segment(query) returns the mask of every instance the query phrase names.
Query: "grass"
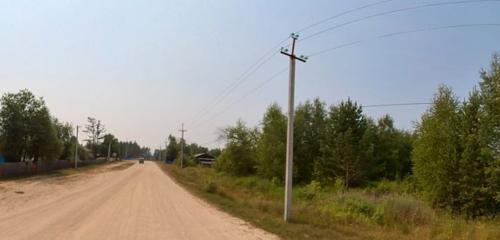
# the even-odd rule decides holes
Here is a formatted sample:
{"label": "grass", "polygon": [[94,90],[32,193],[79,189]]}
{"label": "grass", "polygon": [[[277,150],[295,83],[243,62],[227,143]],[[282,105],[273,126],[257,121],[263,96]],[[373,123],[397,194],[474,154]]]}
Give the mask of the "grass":
{"label": "grass", "polygon": [[446,215],[431,208],[425,203],[410,193],[415,190],[403,184],[396,184],[389,182],[384,182],[367,189],[345,191],[336,186],[325,188],[314,182],[305,186],[295,186],[293,196],[294,210],[292,219],[289,224],[282,221],[284,188],[270,181],[256,177],[234,177],[218,173],[211,168],[197,167],[190,167],[182,169],[174,165],[167,165],[158,163],[163,170],[185,188],[220,209],[245,220],[256,226],[275,234],[285,239],[500,239],[500,220],[484,220],[468,221],[459,217]]}

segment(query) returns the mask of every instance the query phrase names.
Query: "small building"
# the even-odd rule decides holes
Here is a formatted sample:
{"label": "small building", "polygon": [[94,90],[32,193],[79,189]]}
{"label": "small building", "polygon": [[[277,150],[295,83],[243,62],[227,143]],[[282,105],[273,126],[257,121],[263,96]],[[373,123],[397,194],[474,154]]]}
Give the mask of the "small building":
{"label": "small building", "polygon": [[201,153],[194,156],[194,157],[198,162],[199,164],[203,165],[210,166],[214,163],[215,159],[215,157],[207,153]]}

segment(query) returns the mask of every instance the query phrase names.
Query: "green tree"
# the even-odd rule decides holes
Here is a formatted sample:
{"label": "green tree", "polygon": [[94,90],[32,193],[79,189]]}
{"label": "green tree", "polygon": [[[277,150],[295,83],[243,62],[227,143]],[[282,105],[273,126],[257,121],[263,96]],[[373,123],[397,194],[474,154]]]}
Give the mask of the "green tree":
{"label": "green tree", "polygon": [[471,93],[467,102],[464,103],[462,113],[462,137],[463,151],[461,155],[459,171],[460,179],[460,197],[461,211],[467,215],[472,217],[484,215],[491,206],[488,206],[495,201],[488,193],[488,186],[486,174],[486,169],[488,165],[487,158],[483,153],[483,149],[486,145],[481,136],[481,130],[483,127],[481,120],[482,111],[481,106],[481,96],[475,88]]}
{"label": "green tree", "polygon": [[480,135],[485,144],[484,148],[481,149],[487,163],[486,173],[488,180],[488,191],[490,196],[494,196],[493,206],[489,211],[495,213],[500,213],[500,106],[500,55],[494,54],[491,62],[490,69],[481,71],[480,93],[482,104],[483,114],[481,118],[483,125]]}
{"label": "green tree", "polygon": [[175,137],[171,135],[169,135],[168,138],[168,144],[166,150],[166,159],[170,161],[171,161],[177,158],[178,150],[179,152],[179,147],[177,141]]}
{"label": "green tree", "polygon": [[322,157],[316,168],[321,181],[327,181],[332,180],[336,177],[344,179],[346,187],[360,183],[365,179],[363,167],[366,167],[366,163],[371,161],[371,159],[365,159],[368,151],[361,146],[367,142],[362,140],[365,138],[365,133],[367,129],[367,121],[362,112],[361,107],[349,99],[347,101],[341,102],[339,106],[332,106],[327,119],[325,129],[327,135],[322,150]]}
{"label": "green tree", "polygon": [[88,122],[85,126],[85,130],[83,132],[87,133],[88,134],[87,145],[92,151],[93,155],[94,158],[98,157],[99,153],[99,146],[100,142],[103,137],[103,135],[106,131],[103,124],[102,124],[101,120],[96,120],[95,118],[89,117],[88,118]]}
{"label": "green tree", "polygon": [[371,180],[388,179],[392,180],[401,179],[411,173],[411,151],[412,149],[411,134],[409,133],[395,128],[393,119],[387,114],[378,120],[375,147],[375,158],[374,175]]}
{"label": "green tree", "polygon": [[54,125],[57,135],[62,145],[62,149],[61,156],[59,156],[59,159],[62,159],[69,160],[74,158],[73,153],[74,155],[75,139],[73,135],[73,128],[71,124],[67,123],[63,123],[58,120],[59,119],[54,118],[53,121]]}
{"label": "green tree", "polygon": [[220,137],[226,140],[226,144],[224,149],[214,165],[216,169],[233,175],[248,175],[256,172],[256,144],[258,136],[258,132],[254,129],[248,128],[240,119],[234,126],[223,129]]}
{"label": "green tree", "polygon": [[262,121],[262,131],[258,142],[257,153],[258,153],[257,170],[258,174],[269,179],[276,178],[280,180],[284,180],[285,168],[286,148],[287,118],[283,113],[279,105],[275,103],[269,106]]}
{"label": "green tree", "polygon": [[307,101],[303,104],[301,104],[296,108],[294,137],[294,181],[307,183],[312,180],[315,167],[314,167],[321,157],[321,146],[325,139],[325,124],[326,114],[325,103],[318,98],[316,98],[313,102]]}
{"label": "green tree", "polygon": [[460,178],[459,172],[461,148],[461,122],[459,102],[449,87],[441,86],[434,98],[433,104],[422,117],[421,122],[417,125],[416,132],[417,137],[414,145],[413,156],[415,167],[414,171],[417,178],[421,184],[427,197],[436,205],[441,207],[448,208],[454,212],[460,212],[460,186],[459,182]]}
{"label": "green tree", "polygon": [[62,147],[62,145],[57,135],[56,129],[43,99],[37,98],[28,90],[22,90],[18,93],[14,94],[8,93],[2,96],[0,103],[1,107],[0,112],[0,135],[3,143],[4,153],[11,161],[29,160],[31,159],[35,161],[42,160],[46,162],[50,162],[55,160],[59,157]]}
{"label": "green tree", "polygon": [[119,150],[119,145],[118,140],[113,134],[109,133],[107,134],[105,134],[102,138],[103,140],[101,144],[99,145],[98,150],[100,156],[108,156],[108,148],[110,148],[110,156],[112,157],[114,152],[115,153],[117,154]]}

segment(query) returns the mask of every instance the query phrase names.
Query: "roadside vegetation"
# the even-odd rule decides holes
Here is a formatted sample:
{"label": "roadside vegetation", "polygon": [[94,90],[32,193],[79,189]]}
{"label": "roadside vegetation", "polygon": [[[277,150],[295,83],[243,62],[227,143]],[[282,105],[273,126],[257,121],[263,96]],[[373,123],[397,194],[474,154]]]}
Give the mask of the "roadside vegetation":
{"label": "roadside vegetation", "polygon": [[294,162],[294,211],[292,223],[285,225],[281,219],[282,215],[287,117],[278,104],[270,104],[259,126],[249,127],[242,121],[221,130],[221,138],[227,142],[211,169],[194,167],[181,170],[174,166],[166,170],[181,183],[226,210],[287,239],[331,239],[337,237],[358,239],[500,239],[500,140],[500,55],[494,55],[489,69],[481,70],[481,80],[465,100],[458,99],[450,87],[442,85],[438,88],[431,105],[416,124],[414,131],[396,129],[389,114],[375,121],[364,114],[361,106],[351,99],[329,107],[319,99],[299,104],[295,111]]}
{"label": "roadside vegetation", "polygon": [[471,220],[461,216],[452,215],[438,209],[433,208],[419,197],[414,191],[413,183],[406,182],[383,181],[373,186],[346,190],[342,182],[326,187],[322,187],[316,181],[306,185],[295,186],[293,197],[294,208],[293,217],[290,223],[286,223],[282,220],[284,188],[281,184],[257,176],[237,177],[216,171],[212,168],[191,166],[180,170],[179,166],[161,164],[162,168],[179,183],[187,189],[221,209],[237,217],[244,219],[254,225],[275,234],[285,239],[493,239],[500,239],[500,221],[493,219],[481,219]]}
{"label": "roadside vegetation", "polygon": [[125,158],[143,156],[150,156],[149,148],[139,146],[136,142],[126,141],[120,141],[112,134],[107,132],[102,121],[89,116],[87,123],[81,131],[80,140],[86,144],[81,144],[76,141],[74,125],[63,122],[52,116],[43,99],[36,96],[25,88],[17,93],[6,93],[0,99],[0,165],[6,162],[29,162],[36,165],[41,164],[49,166],[57,160],[74,160],[75,148],[78,148],[78,157],[80,161],[107,156],[109,146],[111,155],[117,158]]}

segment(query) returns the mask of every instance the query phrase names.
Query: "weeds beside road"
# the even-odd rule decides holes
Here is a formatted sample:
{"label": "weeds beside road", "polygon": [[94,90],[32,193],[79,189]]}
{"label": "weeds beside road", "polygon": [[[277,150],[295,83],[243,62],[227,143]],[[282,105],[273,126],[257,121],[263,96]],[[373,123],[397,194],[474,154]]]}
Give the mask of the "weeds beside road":
{"label": "weeds beside road", "polygon": [[500,222],[496,220],[484,220],[468,221],[459,217],[450,216],[439,212],[431,208],[427,204],[411,194],[405,194],[397,191],[395,184],[388,183],[368,189],[353,190],[346,192],[334,187],[325,189],[314,183],[306,186],[294,186],[294,214],[290,223],[286,223],[282,220],[284,191],[282,187],[270,181],[255,177],[234,177],[217,173],[212,168],[190,167],[181,170],[178,166],[159,163],[162,169],[179,183],[197,195],[220,208],[257,226],[280,236],[284,239],[500,239]]}

